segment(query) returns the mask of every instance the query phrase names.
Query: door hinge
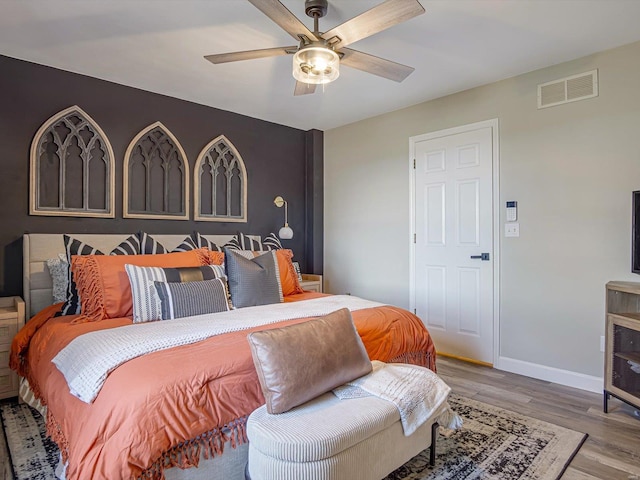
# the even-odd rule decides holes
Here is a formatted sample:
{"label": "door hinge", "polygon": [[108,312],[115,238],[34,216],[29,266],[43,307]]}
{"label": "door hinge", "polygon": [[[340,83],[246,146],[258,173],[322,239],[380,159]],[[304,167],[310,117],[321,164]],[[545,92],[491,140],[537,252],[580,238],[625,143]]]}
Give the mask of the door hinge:
{"label": "door hinge", "polygon": [[416,169],[416,160],[414,157],[413,162],[413,168]]}
{"label": "door hinge", "polygon": [[417,314],[417,309],[414,308],[413,311],[414,314]]}
{"label": "door hinge", "polygon": [[417,241],[417,235],[415,232],[413,235],[413,239],[414,245]]}

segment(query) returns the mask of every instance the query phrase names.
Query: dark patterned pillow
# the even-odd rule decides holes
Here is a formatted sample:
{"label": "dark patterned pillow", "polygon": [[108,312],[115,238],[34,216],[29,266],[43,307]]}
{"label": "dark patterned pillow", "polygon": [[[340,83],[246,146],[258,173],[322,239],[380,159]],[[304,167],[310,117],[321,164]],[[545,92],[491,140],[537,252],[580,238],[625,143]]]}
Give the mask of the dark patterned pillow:
{"label": "dark patterned pillow", "polygon": [[260,237],[254,239],[240,232],[231,239],[223,246],[235,250],[262,251],[263,251],[262,243]]}
{"label": "dark patterned pillow", "polygon": [[214,265],[198,267],[169,268],[155,267],[144,267],[126,264],[125,268],[131,287],[133,311],[133,323],[140,323],[162,319],[160,300],[154,286],[154,281],[164,282],[183,283],[221,278],[226,281],[224,267],[220,265]]}
{"label": "dark patterned pillow", "polygon": [[229,311],[226,283],[223,279],[211,279],[213,280],[194,281],[186,283],[160,282],[155,280],[154,285],[161,304],[161,319],[165,320],[225,311]]}
{"label": "dark patterned pillow", "polygon": [[[67,276],[68,280],[66,298],[61,310],[56,316],[80,314],[81,310],[81,304],[79,294],[70,268],[72,256],[79,255],[105,255],[100,250],[90,245],[65,234],[63,238],[68,266],[68,271]],[[140,253],[140,243],[136,235],[131,235],[111,251],[109,255],[135,255]]]}
{"label": "dark patterned pillow", "polygon": [[193,233],[192,238],[198,246],[198,248],[207,248],[212,251],[223,251],[222,248],[213,242],[212,242],[198,232],[197,231]]}
{"label": "dark patterned pillow", "polygon": [[237,308],[283,302],[283,298],[277,259],[275,252],[271,251],[253,258],[246,258],[242,253],[230,248],[224,248],[226,270],[232,303]]}
{"label": "dark patterned pillow", "polygon": [[271,233],[265,237],[262,241],[262,245],[265,250],[273,250],[284,249],[278,237],[275,233]]}
{"label": "dark patterned pillow", "polygon": [[191,236],[187,236],[177,247],[172,250],[170,250],[163,245],[150,235],[142,231],[138,233],[140,244],[140,252],[143,254],[161,254],[194,250],[200,248]]}

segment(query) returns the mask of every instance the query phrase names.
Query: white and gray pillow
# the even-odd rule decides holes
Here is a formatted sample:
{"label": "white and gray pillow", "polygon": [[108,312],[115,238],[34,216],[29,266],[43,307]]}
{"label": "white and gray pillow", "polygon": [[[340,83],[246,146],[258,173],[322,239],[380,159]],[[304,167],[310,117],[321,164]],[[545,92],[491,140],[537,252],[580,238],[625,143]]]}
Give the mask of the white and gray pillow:
{"label": "white and gray pillow", "polygon": [[277,259],[274,251],[270,251],[264,254],[251,258],[247,258],[244,253],[230,248],[224,247],[226,272],[232,304],[236,308],[284,302],[283,298]]}
{"label": "white and gray pillow", "polygon": [[184,283],[155,281],[154,286],[160,301],[161,313],[161,319],[165,320],[225,311],[229,311],[226,283],[223,279],[218,278],[209,280],[195,281]]}
{"label": "white and gray pillow", "polygon": [[198,267],[167,268],[157,267],[144,267],[125,264],[125,270],[128,276],[131,288],[133,308],[133,323],[140,323],[162,319],[162,308],[154,282],[168,282],[181,283],[217,279],[226,280],[224,266],[214,265]]}
{"label": "white and gray pillow", "polygon": [[65,254],[60,253],[55,257],[47,260],[46,262],[52,281],[52,295],[53,303],[65,302],[67,293],[69,280],[68,276],[69,270],[69,266]]}

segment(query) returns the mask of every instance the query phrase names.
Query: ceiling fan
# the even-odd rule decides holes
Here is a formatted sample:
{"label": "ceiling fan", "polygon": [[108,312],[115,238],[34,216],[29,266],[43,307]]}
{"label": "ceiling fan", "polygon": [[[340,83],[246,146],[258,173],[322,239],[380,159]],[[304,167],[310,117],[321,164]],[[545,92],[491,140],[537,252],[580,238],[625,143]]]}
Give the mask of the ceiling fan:
{"label": "ceiling fan", "polygon": [[319,32],[319,19],[326,15],[328,7],[328,0],[305,0],[305,13],[315,21],[313,33],[278,0],[247,0],[298,41],[298,45],[210,55],[204,57],[215,64],[293,54],[293,75],[296,80],[294,95],[301,95],[315,93],[316,85],[329,83],[338,77],[340,66],[343,65],[399,82],[413,72],[414,68],[345,47],[350,44],[426,12],[418,0],[388,0],[326,32]]}

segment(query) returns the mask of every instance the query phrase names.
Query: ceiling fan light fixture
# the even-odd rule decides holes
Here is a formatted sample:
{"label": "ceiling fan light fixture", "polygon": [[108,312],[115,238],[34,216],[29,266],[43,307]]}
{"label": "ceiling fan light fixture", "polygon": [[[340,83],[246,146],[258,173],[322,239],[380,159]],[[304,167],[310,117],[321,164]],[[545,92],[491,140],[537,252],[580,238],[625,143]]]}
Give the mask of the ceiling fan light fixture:
{"label": "ceiling fan light fixture", "polygon": [[339,78],[340,57],[335,51],[328,47],[320,45],[311,45],[300,49],[296,52],[293,58],[293,76],[297,81],[309,84],[324,84],[329,83]]}

